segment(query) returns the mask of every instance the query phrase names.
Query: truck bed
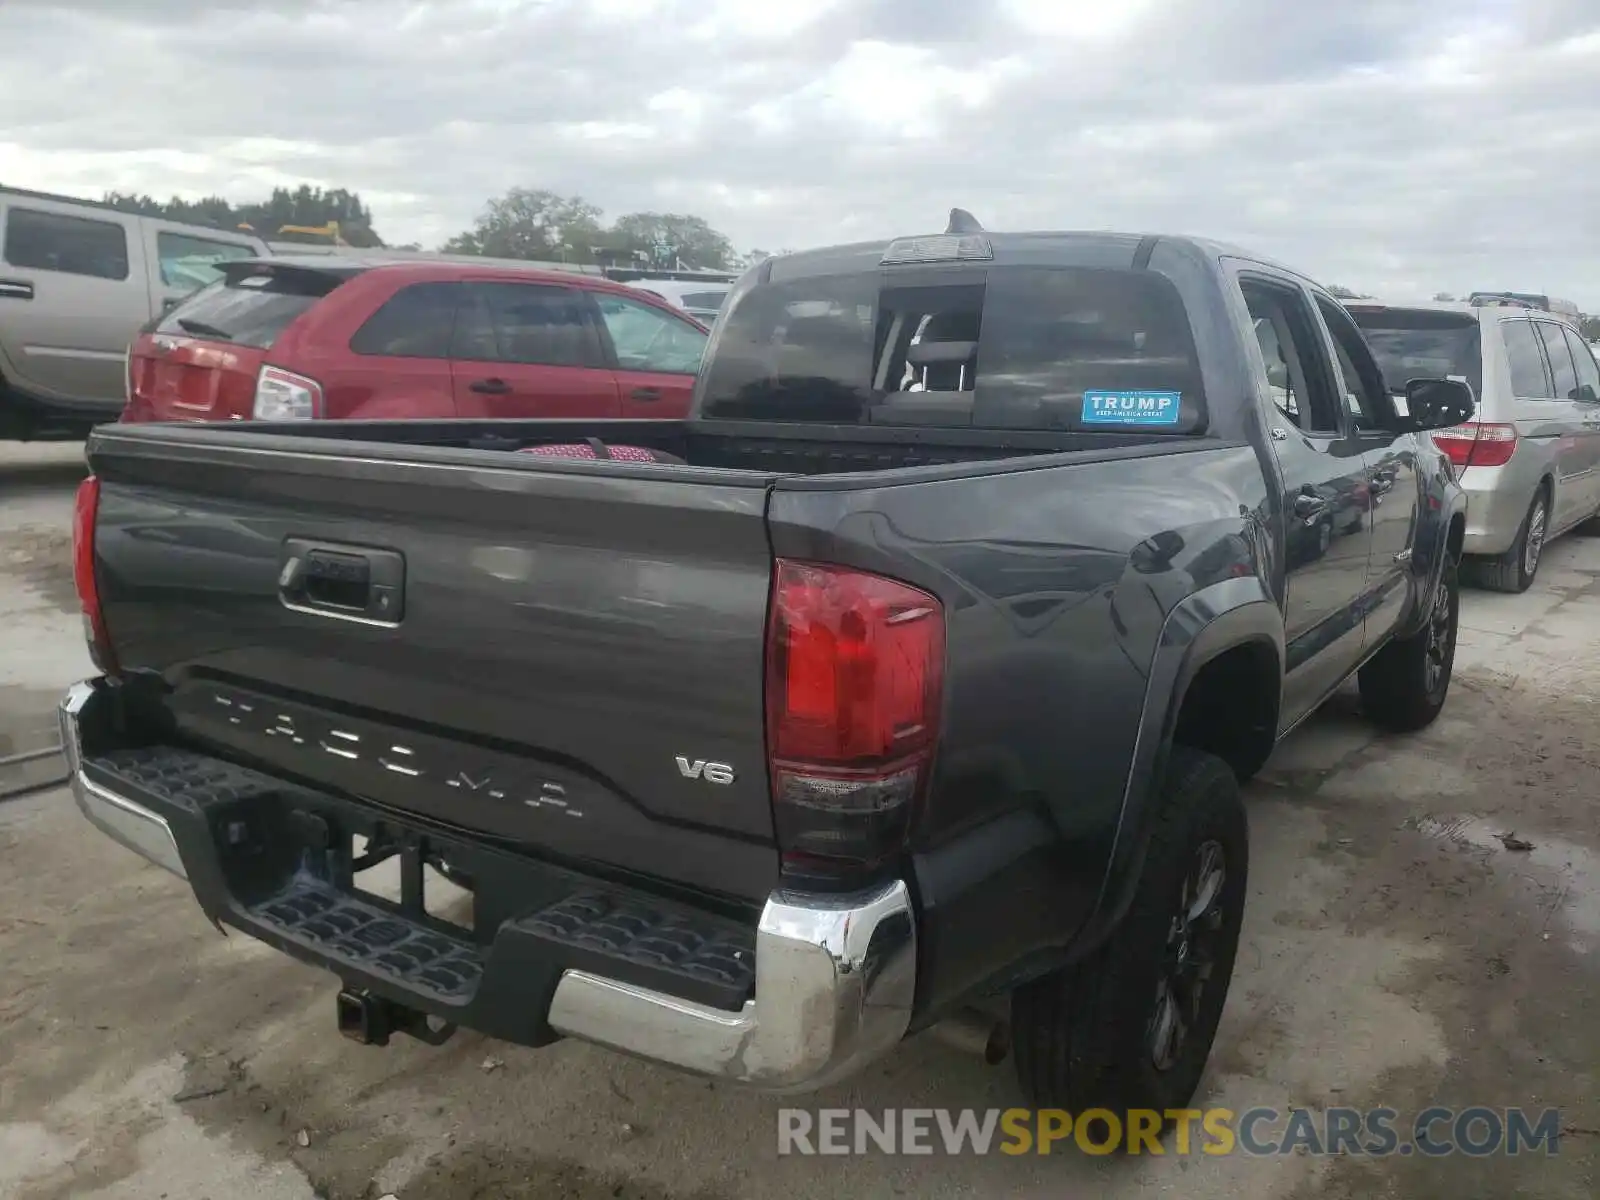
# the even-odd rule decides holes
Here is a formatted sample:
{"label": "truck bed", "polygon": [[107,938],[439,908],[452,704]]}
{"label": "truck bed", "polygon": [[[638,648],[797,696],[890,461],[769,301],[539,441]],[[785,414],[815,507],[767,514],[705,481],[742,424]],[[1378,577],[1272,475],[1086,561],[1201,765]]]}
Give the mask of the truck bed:
{"label": "truck bed", "polygon": [[[106,624],[130,692],[177,744],[592,874],[647,881],[737,905],[759,905],[779,883],[780,863],[767,771],[763,697],[766,630],[774,554],[874,565],[874,523],[849,517],[850,496],[1063,460],[1122,471],[1118,458],[1207,449],[1203,439],[993,434],[940,430],[833,441],[827,430],[729,435],[688,422],[327,423],[241,428],[152,425],[103,427],[90,442],[89,462],[100,483],[94,557]],[[565,459],[513,453],[524,446],[585,438],[657,447],[688,459],[687,466]],[[1060,561],[1069,592],[1126,563],[1120,549]],[[943,568],[965,574],[983,537],[978,535]],[[354,563],[364,580],[353,600],[339,572]],[[839,489],[808,500],[791,490]]]}
{"label": "truck bed", "polygon": [[[821,475],[998,461],[1064,453],[1104,455],[1130,451],[1180,450],[1193,443],[1137,432],[1053,432],[926,428],[799,425],[754,422],[575,420],[424,421],[352,421],[287,424],[256,423],[248,429],[229,430],[257,440],[258,445],[312,450],[313,444],[326,453],[352,453],[353,447],[329,443],[361,443],[366,456],[389,458],[431,451],[514,451],[539,444],[572,442],[595,436],[610,444],[636,445],[673,454],[691,466],[772,475]],[[193,434],[180,426],[168,428],[173,437],[203,445],[214,439],[212,431]],[[604,464],[603,470],[629,472],[627,464]],[[573,460],[535,460],[564,466]],[[594,470],[598,464],[583,463],[578,470]]]}

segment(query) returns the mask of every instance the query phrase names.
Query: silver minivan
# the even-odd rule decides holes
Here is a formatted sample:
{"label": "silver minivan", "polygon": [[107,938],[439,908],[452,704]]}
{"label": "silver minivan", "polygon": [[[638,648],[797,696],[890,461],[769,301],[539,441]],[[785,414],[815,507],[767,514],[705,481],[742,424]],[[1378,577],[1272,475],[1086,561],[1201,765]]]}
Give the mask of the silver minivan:
{"label": "silver minivan", "polygon": [[0,187],[0,440],[78,438],[95,424],[116,419],[125,403],[128,346],[143,324],[220,274],[213,265],[220,260],[265,255],[266,243],[251,234],[191,225],[118,211],[92,202]]}
{"label": "silver minivan", "polygon": [[1346,306],[1364,332],[1392,390],[1402,389],[1409,378],[1445,375],[1469,382],[1479,400],[1473,422],[1431,436],[1458,469],[1468,500],[1464,577],[1498,591],[1522,592],[1532,584],[1546,542],[1570,530],[1600,533],[1600,364],[1568,317],[1531,308],[1445,304],[1398,306],[1350,300]]}

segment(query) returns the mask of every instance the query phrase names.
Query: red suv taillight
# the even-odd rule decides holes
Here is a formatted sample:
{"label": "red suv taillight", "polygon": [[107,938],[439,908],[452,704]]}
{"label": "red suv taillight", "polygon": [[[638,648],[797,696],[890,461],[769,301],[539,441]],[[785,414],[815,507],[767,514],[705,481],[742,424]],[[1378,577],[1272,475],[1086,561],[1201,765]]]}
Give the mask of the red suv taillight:
{"label": "red suv taillight", "polygon": [[779,559],[775,571],[766,649],[767,748],[777,836],[786,864],[810,873],[878,864],[903,848],[916,803],[927,787],[939,732],[945,648],[944,607],[935,596],[888,578],[843,567]]}
{"label": "red suv taillight", "polygon": [[324,392],[318,380],[271,365],[264,365],[259,369],[252,409],[252,419],[266,421],[311,420],[319,418],[324,412]]}
{"label": "red suv taillight", "polygon": [[1516,449],[1518,437],[1514,424],[1469,422],[1462,425],[1432,432],[1434,443],[1452,464],[1461,468],[1476,466],[1488,467],[1505,465],[1512,457]]}
{"label": "red suv taillight", "polygon": [[80,483],[75,500],[73,531],[73,562],[75,587],[79,598],[86,639],[94,665],[105,674],[116,674],[117,668],[99,596],[95,572],[95,532],[101,483],[96,476],[90,475]]}

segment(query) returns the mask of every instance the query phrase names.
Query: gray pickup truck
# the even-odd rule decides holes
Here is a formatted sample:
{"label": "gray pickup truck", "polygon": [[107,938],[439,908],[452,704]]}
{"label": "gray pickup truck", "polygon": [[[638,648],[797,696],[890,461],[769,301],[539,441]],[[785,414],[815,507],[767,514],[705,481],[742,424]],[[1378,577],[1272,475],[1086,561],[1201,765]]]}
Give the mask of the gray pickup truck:
{"label": "gray pickup truck", "polygon": [[[189,882],[205,915],[337,975],[340,1030],[370,1044],[402,1032],[435,1042],[461,1026],[528,1046],[571,1036],[724,1080],[799,1092],[843,1078],[921,1029],[949,1030],[996,1061],[1009,1051],[1030,1101],[1069,1110],[1183,1107],[1197,1087],[1225,1001],[1244,909],[1249,838],[1240,789],[1281,738],[1354,674],[1369,718],[1390,731],[1425,727],[1445,703],[1454,653],[1464,498],[1426,432],[1470,417],[1471,389],[1449,380],[1414,380],[1400,416],[1358,330],[1335,298],[1300,275],[1236,249],[1178,237],[983,232],[958,209],[947,233],[770,258],[741,278],[715,326],[690,420],[105,426],[90,438],[74,551],[87,633],[102,676],[73,687],[60,710],[76,799],[94,825]],[[439,903],[447,888],[470,894],[470,913]]]}

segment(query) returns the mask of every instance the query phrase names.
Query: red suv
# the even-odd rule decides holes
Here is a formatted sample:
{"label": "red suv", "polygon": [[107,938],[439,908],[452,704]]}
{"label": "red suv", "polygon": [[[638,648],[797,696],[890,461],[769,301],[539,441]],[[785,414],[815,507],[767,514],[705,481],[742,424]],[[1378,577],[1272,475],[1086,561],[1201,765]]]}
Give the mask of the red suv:
{"label": "red suv", "polygon": [[130,349],[124,421],[555,417],[684,418],[707,337],[704,326],[650,295],[592,276],[446,262],[367,263],[330,256],[249,259],[217,264],[226,274],[144,327]]}

